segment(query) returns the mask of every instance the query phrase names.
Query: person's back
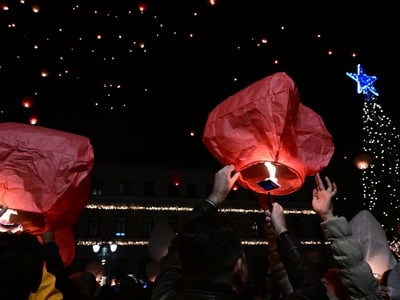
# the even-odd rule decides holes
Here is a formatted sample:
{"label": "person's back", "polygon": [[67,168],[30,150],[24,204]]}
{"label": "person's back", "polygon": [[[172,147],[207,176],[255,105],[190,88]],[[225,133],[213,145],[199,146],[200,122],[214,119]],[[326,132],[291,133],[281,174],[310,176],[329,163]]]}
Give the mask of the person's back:
{"label": "person's back", "polygon": [[43,246],[35,235],[24,232],[8,233],[10,232],[0,232],[0,265],[2,269],[0,273],[0,300],[26,300],[32,292],[36,292],[41,283],[45,258]]}
{"label": "person's back", "polygon": [[185,299],[192,299],[203,294],[213,295],[219,299],[222,297],[232,297],[243,294],[247,286],[247,266],[246,257],[234,223],[225,215],[203,215],[188,222],[181,233],[176,237],[176,243],[183,271],[182,289],[178,294]]}

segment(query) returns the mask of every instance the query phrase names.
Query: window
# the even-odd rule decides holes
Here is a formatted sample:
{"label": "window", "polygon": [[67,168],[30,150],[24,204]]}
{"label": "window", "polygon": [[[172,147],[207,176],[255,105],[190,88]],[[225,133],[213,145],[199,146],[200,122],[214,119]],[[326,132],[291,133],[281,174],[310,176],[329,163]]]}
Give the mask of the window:
{"label": "window", "polygon": [[91,188],[91,195],[95,196],[99,196],[103,194],[104,184],[104,180],[102,179],[95,179],[92,181]]}
{"label": "window", "polygon": [[96,237],[98,236],[99,226],[98,217],[96,216],[91,216],[88,221],[88,236],[91,237]]}
{"label": "window", "polygon": [[126,218],[124,217],[117,217],[116,220],[116,227],[115,236],[121,237],[125,237],[126,235]]}
{"label": "window", "polygon": [[149,216],[145,216],[143,219],[142,234],[143,237],[149,237],[151,233],[153,230],[153,217]]}
{"label": "window", "polygon": [[155,194],[155,183],[152,181],[148,181],[144,183],[144,196],[154,196]]}
{"label": "window", "polygon": [[128,180],[120,180],[118,183],[118,195],[122,196],[126,196],[129,195],[130,189],[130,185]]}

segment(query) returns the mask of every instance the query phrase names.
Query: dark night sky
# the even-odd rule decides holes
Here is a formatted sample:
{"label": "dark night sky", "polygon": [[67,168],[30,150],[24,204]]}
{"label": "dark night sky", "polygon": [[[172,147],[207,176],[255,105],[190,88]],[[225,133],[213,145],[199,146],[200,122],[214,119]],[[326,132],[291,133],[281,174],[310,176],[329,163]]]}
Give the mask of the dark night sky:
{"label": "dark night sky", "polygon": [[[29,123],[29,115],[36,114],[39,118],[38,125],[85,135],[92,140],[97,160],[118,160],[144,163],[211,166],[219,165],[202,144],[201,138],[209,112],[223,100],[259,79],[279,71],[286,72],[298,86],[302,103],[321,115],[334,138],[338,155],[355,150],[359,141],[363,95],[357,94],[355,82],[344,74],[356,71],[356,65],[361,63],[366,74],[379,77],[375,84],[381,105],[394,120],[398,98],[395,90],[399,65],[397,39],[400,19],[395,14],[394,3],[367,5],[360,1],[334,2],[317,6],[297,1],[247,1],[218,0],[213,5],[207,1],[63,1],[2,1],[0,13],[0,50],[1,122],[9,121]],[[22,107],[21,100],[28,95],[34,99],[34,105],[29,109]],[[47,77],[40,76],[42,72],[47,72]],[[191,131],[197,134],[193,137],[189,135]]]}

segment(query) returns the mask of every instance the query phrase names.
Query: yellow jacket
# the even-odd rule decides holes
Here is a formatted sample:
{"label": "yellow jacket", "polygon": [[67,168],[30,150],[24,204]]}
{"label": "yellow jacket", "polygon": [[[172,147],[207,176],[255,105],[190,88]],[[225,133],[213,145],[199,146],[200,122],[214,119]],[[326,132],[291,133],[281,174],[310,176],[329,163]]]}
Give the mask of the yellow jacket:
{"label": "yellow jacket", "polygon": [[62,294],[55,286],[56,279],[54,275],[45,270],[43,272],[42,281],[37,292],[33,293],[29,296],[29,300],[63,300],[64,298]]}

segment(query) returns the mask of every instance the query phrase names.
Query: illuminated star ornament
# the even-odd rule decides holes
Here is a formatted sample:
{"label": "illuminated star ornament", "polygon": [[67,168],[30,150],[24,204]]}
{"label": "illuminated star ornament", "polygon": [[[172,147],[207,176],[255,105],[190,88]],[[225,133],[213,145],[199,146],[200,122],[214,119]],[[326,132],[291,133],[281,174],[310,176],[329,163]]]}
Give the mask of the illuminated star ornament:
{"label": "illuminated star ornament", "polygon": [[357,66],[357,74],[346,72],[346,75],[353,79],[353,80],[357,81],[357,91],[360,95],[360,93],[366,94],[369,99],[369,92],[375,95],[376,96],[380,96],[373,85],[373,83],[377,80],[377,76],[369,76],[365,74],[363,69],[359,63]]}

